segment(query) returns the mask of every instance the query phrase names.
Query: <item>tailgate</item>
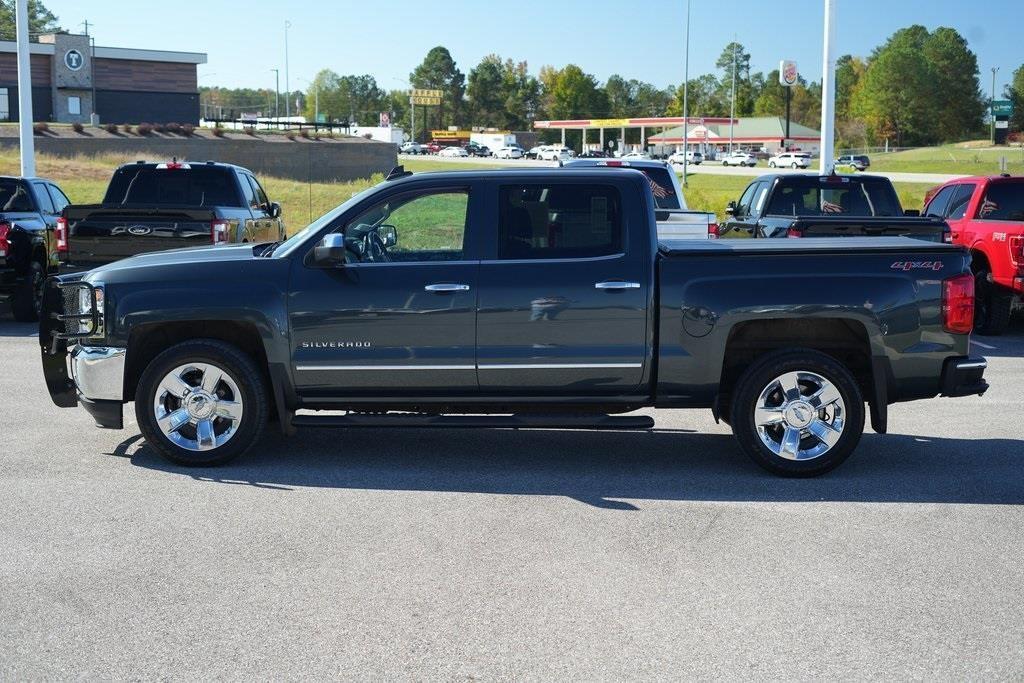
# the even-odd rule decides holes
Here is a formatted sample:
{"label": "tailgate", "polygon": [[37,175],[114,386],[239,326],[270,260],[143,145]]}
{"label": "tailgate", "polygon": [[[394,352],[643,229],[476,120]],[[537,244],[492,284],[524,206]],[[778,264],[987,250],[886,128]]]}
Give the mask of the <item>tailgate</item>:
{"label": "tailgate", "polygon": [[144,210],[124,208],[94,208],[80,206],[66,208],[64,215],[68,223],[68,251],[65,258],[70,268],[89,269],[131,256],[148,252],[207,245],[212,242],[212,222],[216,216],[214,210],[176,209]]}
{"label": "tailgate", "polygon": [[709,226],[715,223],[716,219],[715,215],[707,212],[680,209],[668,210],[659,209],[655,210],[658,240],[695,239],[709,239]]}
{"label": "tailgate", "polygon": [[936,242],[949,242],[949,226],[942,219],[926,217],[854,217],[828,217],[796,218],[789,229],[789,237],[907,237]]}

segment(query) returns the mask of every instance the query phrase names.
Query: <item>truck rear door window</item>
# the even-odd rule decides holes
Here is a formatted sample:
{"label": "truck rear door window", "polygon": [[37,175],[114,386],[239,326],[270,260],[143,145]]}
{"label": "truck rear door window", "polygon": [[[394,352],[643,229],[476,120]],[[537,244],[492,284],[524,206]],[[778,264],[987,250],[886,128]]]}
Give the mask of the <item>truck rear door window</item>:
{"label": "truck rear door window", "polygon": [[596,257],[617,254],[623,251],[624,239],[620,196],[616,188],[609,186],[570,184],[530,185],[502,186],[499,193],[499,258],[511,260],[520,259],[555,259]]}
{"label": "truck rear door window", "polygon": [[858,216],[896,216],[900,213],[896,198],[885,182],[876,182],[858,179],[841,178],[837,180],[821,180],[815,176],[804,179],[786,179],[773,195],[768,211],[769,215],[798,216],[813,216],[843,214]]}
{"label": "truck rear door window", "polygon": [[9,212],[29,212],[33,211],[33,203],[22,183],[13,179],[0,179],[0,211]]}
{"label": "truck rear door window", "polygon": [[114,173],[103,203],[142,206],[240,207],[242,203],[234,181],[234,172],[229,168],[194,166],[190,168],[162,169],[151,166],[125,166]]}
{"label": "truck rear door window", "polygon": [[1024,222],[1024,181],[997,181],[989,184],[978,208],[978,218],[986,220]]}

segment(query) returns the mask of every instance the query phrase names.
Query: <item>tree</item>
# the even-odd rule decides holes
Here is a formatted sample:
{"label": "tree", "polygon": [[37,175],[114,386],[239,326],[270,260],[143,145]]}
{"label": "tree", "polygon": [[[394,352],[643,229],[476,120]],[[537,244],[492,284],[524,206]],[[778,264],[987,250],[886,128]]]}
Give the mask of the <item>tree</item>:
{"label": "tree", "polygon": [[[458,68],[449,51],[444,46],[436,46],[429,51],[421,64],[411,72],[409,80],[414,88],[443,90],[442,104],[436,108],[436,121],[439,128],[449,125],[459,125],[463,123],[463,108],[465,92],[465,76]],[[424,126],[428,117],[424,116]]]}
{"label": "tree", "polygon": [[473,124],[491,127],[501,125],[505,118],[506,95],[502,60],[499,56],[492,54],[484,57],[479,64],[469,71],[467,92]]}
{"label": "tree", "polygon": [[732,99],[733,73],[735,69],[735,113],[737,117],[749,116],[753,113],[756,96],[754,92],[751,76],[750,67],[751,56],[740,43],[734,41],[727,44],[716,62],[716,67],[723,73],[719,82],[719,98],[731,106]]}
{"label": "tree", "polygon": [[[689,110],[688,115],[692,117],[720,117],[729,115],[729,103],[728,96],[723,99],[719,80],[712,74],[705,74],[689,81],[688,104]],[[679,116],[683,115],[684,88],[681,84],[675,91],[675,95],[668,107],[666,113],[670,116]]]}
{"label": "tree", "polygon": [[1018,132],[1024,131],[1024,63],[1013,72],[1011,83],[1007,87],[1004,94],[1013,104],[1013,113],[1011,117],[1010,125]]}
{"label": "tree", "polygon": [[936,78],[934,91],[941,99],[941,106],[937,108],[937,133],[941,141],[959,141],[975,136],[983,127],[983,118],[986,108],[986,101],[981,92],[977,57],[968,47],[965,39],[954,29],[939,26],[926,38],[923,46],[924,54]]}
{"label": "tree", "polygon": [[[28,0],[28,15],[29,31],[33,36],[43,33],[53,33],[63,31],[58,23],[58,17],[45,7],[41,0]],[[16,0],[0,0],[0,39],[15,40],[16,36],[16,16],[15,12]]]}
{"label": "tree", "polygon": [[577,65],[569,64],[558,72],[550,93],[549,114],[553,119],[598,118],[608,115],[608,98],[604,91],[598,87],[596,79],[591,75],[586,73]]}
{"label": "tree", "polygon": [[358,125],[377,125],[379,112],[390,111],[385,94],[378,86],[374,78],[369,75],[350,75],[340,76],[328,68],[317,73],[304,96],[304,115],[309,121],[314,119],[317,103],[319,107],[319,113],[329,121],[354,122]]}
{"label": "tree", "polygon": [[837,59],[835,74],[836,97],[835,104],[836,120],[845,120],[851,118],[851,106],[854,93],[860,82],[866,68],[865,62],[859,58],[849,55],[843,55]]}
{"label": "tree", "polygon": [[863,118],[873,139],[878,141],[892,139],[897,146],[930,144],[936,140],[936,113],[933,105],[935,77],[923,51],[908,45],[896,43],[878,50],[869,64],[854,98],[853,111],[855,115]]}

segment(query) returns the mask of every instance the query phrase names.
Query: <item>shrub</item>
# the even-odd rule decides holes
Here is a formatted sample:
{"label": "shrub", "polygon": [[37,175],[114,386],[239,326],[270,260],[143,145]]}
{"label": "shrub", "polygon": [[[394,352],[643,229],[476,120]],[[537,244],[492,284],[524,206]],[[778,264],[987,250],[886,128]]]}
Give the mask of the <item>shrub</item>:
{"label": "shrub", "polygon": [[167,132],[167,126],[164,124],[153,124],[153,130],[157,133],[162,134]]}
{"label": "shrub", "polygon": [[190,137],[193,135],[195,127],[191,124],[187,123],[182,125],[181,134],[185,137]]}
{"label": "shrub", "polygon": [[370,133],[366,133],[362,134],[362,136],[364,139],[371,140],[372,138],[372,134]]}
{"label": "shrub", "polygon": [[309,138],[310,140],[310,133],[308,129],[300,129],[299,135],[303,138],[308,140]]}
{"label": "shrub", "polygon": [[181,124],[175,122],[171,122],[166,124],[166,128],[167,132],[174,134],[181,134]]}
{"label": "shrub", "polygon": [[[109,124],[105,124],[104,128],[109,134],[116,135],[118,132],[118,125],[111,123],[107,123]],[[130,132],[130,126],[125,126],[125,132]]]}
{"label": "shrub", "polygon": [[285,137],[289,140],[294,141],[295,139],[295,135],[293,132],[289,131],[285,133]]}
{"label": "shrub", "polygon": [[44,122],[38,122],[33,124],[33,131],[35,135],[43,135],[49,132],[49,128],[48,123]]}
{"label": "shrub", "polygon": [[84,127],[82,123],[78,122],[72,122],[72,128],[75,133],[82,134],[84,131]]}
{"label": "shrub", "polygon": [[126,134],[133,134],[133,127],[129,124],[124,124],[122,127],[122,131]]}
{"label": "shrub", "polygon": [[138,135],[143,136],[150,136],[153,132],[153,125],[148,123],[143,122],[139,124],[136,128]]}
{"label": "shrub", "polygon": [[212,132],[215,137],[222,138],[224,137],[224,130],[218,125],[212,129]]}

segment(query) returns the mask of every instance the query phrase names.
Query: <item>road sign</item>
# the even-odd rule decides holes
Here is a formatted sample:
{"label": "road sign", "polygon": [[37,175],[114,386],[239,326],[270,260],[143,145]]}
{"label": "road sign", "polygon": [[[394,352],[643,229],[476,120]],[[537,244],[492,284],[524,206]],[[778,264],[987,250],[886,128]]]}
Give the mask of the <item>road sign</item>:
{"label": "road sign", "polygon": [[417,96],[413,95],[410,99],[411,105],[435,106],[439,106],[441,103],[441,97]]}
{"label": "road sign", "polygon": [[439,99],[443,97],[443,91],[439,89],[413,89],[411,93],[412,97],[426,97],[437,98]]}
{"label": "road sign", "polygon": [[379,127],[384,128],[390,127],[391,123],[391,119],[390,112],[381,112],[379,115]]}
{"label": "road sign", "polygon": [[994,100],[992,103],[992,114],[996,116],[1011,116],[1013,113],[1013,103],[1009,100]]}
{"label": "road sign", "polygon": [[798,81],[798,73],[797,62],[790,60],[781,60],[779,70],[779,81],[782,86],[789,87],[796,85]]}

